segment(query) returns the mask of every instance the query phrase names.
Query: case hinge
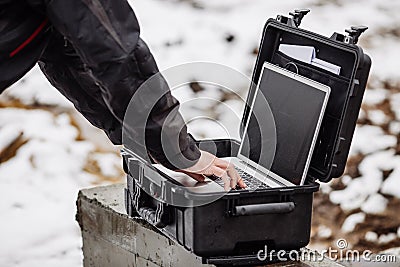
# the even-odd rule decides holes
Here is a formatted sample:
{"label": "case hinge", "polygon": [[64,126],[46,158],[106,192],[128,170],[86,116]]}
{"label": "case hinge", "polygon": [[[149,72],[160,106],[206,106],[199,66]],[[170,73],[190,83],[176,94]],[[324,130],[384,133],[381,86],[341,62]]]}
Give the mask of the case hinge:
{"label": "case hinge", "polygon": [[343,147],[345,143],[346,139],[342,137],[340,137],[335,149],[335,154],[339,154],[343,149]]}
{"label": "case hinge", "polygon": [[350,96],[353,97],[357,95],[360,84],[359,80],[358,79],[354,79],[353,82],[351,89]]}

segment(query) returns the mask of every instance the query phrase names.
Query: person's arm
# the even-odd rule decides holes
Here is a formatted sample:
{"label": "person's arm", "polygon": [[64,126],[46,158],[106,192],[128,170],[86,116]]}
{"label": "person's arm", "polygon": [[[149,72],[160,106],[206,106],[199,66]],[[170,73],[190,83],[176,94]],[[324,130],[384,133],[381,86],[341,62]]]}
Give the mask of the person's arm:
{"label": "person's arm", "polygon": [[[139,24],[130,6],[126,1],[84,0],[54,0],[44,2],[46,6],[46,14],[54,28],[67,38],[100,88],[100,93],[96,96],[102,98],[110,111],[121,125],[130,100],[141,84],[154,74],[158,73],[158,69],[153,57],[147,46],[139,37]],[[175,157],[176,162],[186,162],[189,158],[193,165],[200,156],[200,152],[194,144],[193,140],[188,137],[185,125],[179,113],[175,113],[173,118],[168,117],[175,122],[173,127],[169,127],[163,130],[168,137],[174,138],[179,135],[180,154]],[[167,86],[161,86],[151,90],[164,90],[159,93],[164,96],[163,105],[152,113],[146,128],[146,135],[153,136],[160,136],[161,130],[165,120],[179,105],[178,101],[172,97]],[[190,166],[183,164],[179,166],[171,165],[164,155],[162,148],[157,140],[146,140],[146,147],[155,159],[170,168],[180,169]],[[141,103],[145,105],[153,105],[156,103]],[[139,112],[136,116],[144,116]]]}
{"label": "person's arm", "polygon": [[[121,124],[130,100],[141,84],[154,74],[158,73],[158,69],[153,57],[145,43],[140,39],[138,22],[130,6],[126,1],[84,0],[55,0],[46,2],[46,14],[54,28],[67,38],[72,45],[101,90],[97,96],[102,98],[110,111]],[[146,136],[160,136],[161,128],[165,135],[175,139],[178,135],[180,152],[174,156],[175,162],[181,163],[191,162],[191,166],[200,158],[200,152],[186,132],[186,127],[179,113],[175,111],[179,104],[177,100],[171,96],[168,86],[161,86],[152,90],[164,90],[159,93],[163,95],[162,106],[158,107],[150,116],[146,129]],[[191,167],[187,164],[170,164],[159,142],[155,140],[146,140],[146,147],[155,159],[170,168],[179,169]],[[174,123],[162,128],[167,117]],[[138,116],[144,115],[139,113]]]}
{"label": "person's arm", "polygon": [[83,63],[72,46],[56,30],[52,29],[50,40],[47,48],[42,55],[38,63],[41,70],[52,85],[69,100],[73,103],[74,107],[93,125],[103,130],[114,144],[118,145],[122,143],[122,128],[120,123],[109,110],[102,97],[98,97],[100,94],[100,89],[93,79],[85,69]]}
{"label": "person's arm", "polygon": [[[152,55],[144,41],[140,39],[139,25],[134,13],[126,0],[107,1],[103,0],[43,0],[46,15],[53,27],[70,42],[83,63],[85,71],[91,76],[100,91],[94,97],[101,98],[118,123],[122,124],[129,102],[142,84],[159,71]],[[207,153],[201,153],[187,132],[186,126],[178,110],[179,102],[172,96],[167,84],[162,77],[157,81],[159,86],[152,87],[151,91],[158,90],[156,94],[162,96],[159,100],[154,103],[154,99],[143,97],[141,106],[134,106],[137,117],[150,115],[145,126],[145,147],[154,159],[171,169],[182,170],[196,174],[220,174],[214,166],[220,161],[215,161],[215,156],[211,156]],[[134,125],[129,125],[129,133],[134,141],[135,136],[140,136],[143,129],[136,129]],[[236,185],[239,178],[233,168],[231,178],[231,183]],[[172,149],[163,149],[162,138],[164,136]],[[152,106],[150,114],[143,113],[143,107]],[[228,169],[229,164],[222,168]],[[226,180],[229,181],[225,171]]]}

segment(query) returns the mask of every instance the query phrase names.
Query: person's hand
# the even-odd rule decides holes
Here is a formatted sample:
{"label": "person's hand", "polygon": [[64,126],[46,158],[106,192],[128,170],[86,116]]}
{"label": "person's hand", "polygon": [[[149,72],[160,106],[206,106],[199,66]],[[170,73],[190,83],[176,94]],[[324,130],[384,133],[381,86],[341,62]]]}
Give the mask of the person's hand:
{"label": "person's hand", "polygon": [[231,188],[234,189],[238,185],[242,188],[247,187],[243,180],[239,175],[236,170],[233,164],[219,158],[205,151],[201,151],[201,155],[199,161],[193,166],[189,168],[178,171],[185,173],[201,183],[205,180],[205,176],[213,176],[220,177],[224,182],[224,189],[228,192]]}

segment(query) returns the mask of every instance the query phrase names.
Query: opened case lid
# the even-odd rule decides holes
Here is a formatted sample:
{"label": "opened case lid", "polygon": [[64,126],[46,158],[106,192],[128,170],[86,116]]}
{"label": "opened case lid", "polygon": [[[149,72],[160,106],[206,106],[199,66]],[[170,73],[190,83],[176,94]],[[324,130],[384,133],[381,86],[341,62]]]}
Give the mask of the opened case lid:
{"label": "opened case lid", "polygon": [[[243,133],[246,122],[249,116],[250,108],[248,103],[252,103],[254,95],[264,62],[268,62],[298,73],[298,74],[326,85],[332,89],[314,150],[308,173],[308,179],[326,182],[343,174],[347,160],[351,143],[368,77],[371,63],[370,59],[356,43],[359,36],[365,29],[360,30],[361,33],[345,35],[336,33],[330,38],[298,28],[302,20],[295,22],[295,17],[289,18],[279,15],[277,19],[269,19],[265,25],[258,55],[252,77],[252,81],[247,98],[241,125],[241,133]],[[288,56],[279,51],[279,45],[293,45],[314,47],[318,58],[341,67],[340,73],[336,74]]]}

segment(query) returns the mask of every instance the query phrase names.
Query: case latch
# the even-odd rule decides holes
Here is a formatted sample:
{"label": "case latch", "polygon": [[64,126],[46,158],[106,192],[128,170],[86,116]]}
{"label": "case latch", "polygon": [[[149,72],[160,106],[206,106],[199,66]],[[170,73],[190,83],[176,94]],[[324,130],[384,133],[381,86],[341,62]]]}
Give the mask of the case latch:
{"label": "case latch", "polygon": [[285,24],[289,26],[295,27],[299,27],[303,18],[306,15],[310,12],[310,9],[296,9],[295,11],[288,13],[293,17],[291,18],[282,15],[278,15],[276,20],[281,23]]}
{"label": "case latch", "polygon": [[351,29],[347,29],[345,30],[348,34],[347,38],[345,40],[346,43],[353,44],[357,44],[360,36],[369,28],[366,26],[352,26]]}
{"label": "case latch", "polygon": [[[142,190],[139,186],[135,185],[133,194],[129,200],[133,202],[130,207],[128,204],[129,209],[127,213],[131,216],[135,215],[134,211],[136,211],[138,215],[144,219],[158,228],[163,228],[171,223],[172,218],[170,206],[165,203],[159,202],[158,201],[155,205],[152,197],[142,192]],[[127,194],[130,194],[129,189]],[[129,210],[131,213],[132,215],[129,214]]]}
{"label": "case latch", "polygon": [[288,13],[293,17],[293,20],[297,28],[298,27],[299,27],[301,23],[301,22],[305,15],[307,15],[310,11],[310,9],[297,9],[293,12]]}
{"label": "case latch", "polygon": [[366,26],[353,26],[349,29],[344,30],[349,34],[347,35],[341,34],[336,32],[332,35],[331,39],[341,42],[349,44],[357,44],[359,40],[359,37],[369,28]]}

